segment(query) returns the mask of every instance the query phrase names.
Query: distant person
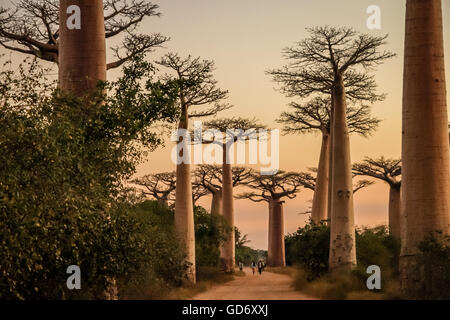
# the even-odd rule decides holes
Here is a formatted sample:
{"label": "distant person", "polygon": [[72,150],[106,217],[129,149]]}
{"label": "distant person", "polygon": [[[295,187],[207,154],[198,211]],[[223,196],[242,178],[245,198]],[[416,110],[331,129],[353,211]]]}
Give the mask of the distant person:
{"label": "distant person", "polygon": [[243,263],[241,262],[239,262],[239,269],[242,273],[243,269]]}
{"label": "distant person", "polygon": [[264,265],[262,260],[259,260],[258,263],[258,271],[260,275],[261,275],[261,274],[263,270]]}
{"label": "distant person", "polygon": [[251,267],[253,275],[255,274],[256,268],[256,263],[253,261],[252,260]]}

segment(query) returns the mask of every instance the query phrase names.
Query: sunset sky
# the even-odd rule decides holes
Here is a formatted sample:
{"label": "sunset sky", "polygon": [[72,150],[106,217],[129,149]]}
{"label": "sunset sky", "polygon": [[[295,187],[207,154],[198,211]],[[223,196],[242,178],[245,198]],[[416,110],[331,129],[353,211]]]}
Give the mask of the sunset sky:
{"label": "sunset sky", "polygon": [[[160,5],[163,16],[158,19],[152,19],[143,24],[143,30],[162,33],[173,38],[167,45],[167,50],[215,60],[217,69],[215,74],[220,86],[230,91],[229,100],[235,107],[219,116],[256,117],[269,126],[280,127],[274,121],[290,101],[274,89],[276,85],[265,73],[266,69],[283,66],[281,49],[308,36],[305,27],[322,25],[339,26],[350,26],[359,31],[376,34],[389,34],[387,49],[399,55],[379,67],[376,73],[379,90],[388,94],[386,100],[373,105],[373,114],[383,120],[377,132],[368,139],[352,136],[351,141],[352,162],[361,161],[365,156],[376,157],[401,157],[401,109],[405,0],[344,0],[340,1],[322,0],[244,0],[213,1],[199,0],[166,0],[155,2]],[[283,136],[280,140],[280,168],[284,170],[304,171],[307,167],[317,166],[321,140],[319,135],[304,135],[300,136]],[[355,194],[355,218],[357,225],[374,225],[387,223],[388,198],[388,186],[381,181]],[[250,246],[257,248],[267,248],[268,209],[265,203],[256,204],[245,200],[235,202],[236,224],[251,240]],[[285,229],[287,233],[295,231],[309,217],[299,214],[310,206],[312,191],[303,189],[294,200],[288,200],[285,205]],[[166,148],[150,155],[149,162],[140,166],[138,175],[175,169],[175,165],[169,165],[170,141]],[[368,5],[377,5],[381,8],[382,30],[370,30],[366,28],[367,12]],[[444,36],[446,41],[450,36],[450,1],[443,1],[444,23]],[[450,40],[445,42],[446,48],[447,82],[450,89]],[[200,203],[209,209],[210,199],[205,197]]]}
{"label": "sunset sky", "polygon": [[[170,51],[179,52],[183,57],[189,54],[216,61],[215,76],[221,88],[229,90],[228,102],[235,107],[222,113],[220,117],[240,116],[245,117],[256,117],[263,123],[272,128],[280,127],[274,121],[291,101],[274,89],[278,86],[264,72],[270,68],[281,67],[284,63],[281,52],[283,48],[307,37],[306,27],[326,25],[335,26],[350,26],[359,31],[376,35],[389,34],[387,49],[396,53],[397,57],[388,61],[376,69],[376,78],[380,92],[387,93],[387,100],[373,104],[373,114],[383,120],[377,132],[368,139],[351,136],[351,150],[352,162],[361,161],[365,156],[376,157],[382,156],[399,158],[401,153],[401,113],[405,0],[226,0],[162,0],[153,2],[159,4],[162,17],[144,20],[140,28],[141,33],[158,32],[171,37],[171,41],[150,56],[153,60]],[[295,136],[282,136],[280,140],[280,170],[302,171],[317,166],[321,139],[318,134]],[[357,226],[387,224],[388,186],[380,181],[373,185],[355,194],[355,221]],[[256,204],[246,200],[235,201],[236,224],[251,240],[250,247],[267,249],[268,208],[265,203]],[[303,188],[296,199],[285,201],[285,233],[294,232],[298,227],[303,225],[308,216],[299,214],[311,206],[312,192]],[[169,141],[164,149],[160,149],[150,155],[147,162],[139,166],[137,177],[151,173],[176,170],[170,159],[171,142]],[[443,4],[446,59],[447,88],[450,88],[450,1],[444,0]],[[366,26],[367,15],[366,8],[371,5],[381,6],[382,30],[369,30]],[[199,203],[209,209],[211,198],[203,198]],[[111,81],[119,74],[116,70],[107,74]]]}

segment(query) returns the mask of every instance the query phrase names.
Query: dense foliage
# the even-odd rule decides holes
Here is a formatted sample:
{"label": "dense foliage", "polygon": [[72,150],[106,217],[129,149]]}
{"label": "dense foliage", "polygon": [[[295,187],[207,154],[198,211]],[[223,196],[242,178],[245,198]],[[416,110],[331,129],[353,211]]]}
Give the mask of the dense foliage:
{"label": "dense foliage", "polygon": [[[152,298],[159,295],[163,289],[169,289],[181,285],[185,277],[185,271],[188,269],[184,259],[184,253],[181,248],[179,241],[174,231],[174,212],[165,206],[160,204],[156,201],[147,201],[149,200],[127,207],[127,215],[129,219],[128,227],[135,228],[133,233],[135,241],[134,245],[127,248],[125,259],[129,260],[129,257],[138,257],[139,259],[132,262],[134,267],[130,269],[118,281],[119,292],[120,298]],[[130,265],[131,261],[125,261],[126,265]]]}
{"label": "dense foliage", "polygon": [[[325,223],[317,224],[311,221],[302,228],[298,228],[296,232],[285,237],[286,255],[286,263],[289,265],[300,265],[306,272],[308,280],[312,280],[325,274],[328,270],[328,264],[330,240],[330,229]],[[390,274],[397,271],[400,246],[396,239],[390,236],[385,225],[372,228],[364,228],[356,230],[357,261],[358,266],[355,272],[365,278],[367,277],[366,270],[369,265],[377,265]]]}
{"label": "dense foliage", "polygon": [[286,264],[289,265],[300,265],[307,271],[308,279],[312,279],[321,275],[328,271],[328,262],[330,237],[329,228],[324,223],[316,224],[311,220],[309,224],[306,224],[303,228],[299,228],[295,233],[287,235],[285,238]]}
{"label": "dense foliage", "polygon": [[417,274],[422,276],[425,281],[422,282],[422,287],[418,288],[417,292],[413,292],[409,293],[415,298],[428,299],[450,299],[450,238],[447,236],[444,242],[438,241],[436,237],[430,236],[419,244],[419,254],[417,257]]}
{"label": "dense foliage", "polygon": [[[123,70],[123,75],[117,82],[101,84],[97,93],[91,96],[78,98],[56,89],[45,77],[46,72],[34,62],[28,62],[15,70],[10,64],[5,64],[0,76],[0,166],[0,298],[4,299],[83,298],[102,297],[111,280],[126,277],[140,268],[150,256],[148,244],[148,226],[139,225],[136,216],[129,215],[127,201],[122,195],[122,183],[132,175],[146,150],[151,150],[162,143],[154,128],[157,121],[175,122],[178,117],[175,106],[176,84],[168,82],[163,84],[153,80],[153,66],[138,57]],[[74,264],[80,266],[82,275],[82,291],[69,291],[66,286],[66,267]]]}
{"label": "dense foliage", "polygon": [[237,266],[241,262],[248,267],[253,262],[257,263],[260,259],[265,260],[267,259],[267,251],[254,249],[246,245],[251,241],[247,239],[247,235],[242,235],[240,230],[235,226],[235,242],[236,240],[235,249],[235,262]]}
{"label": "dense foliage", "polygon": [[203,207],[197,206],[194,209],[195,236],[196,242],[196,264],[199,268],[207,266],[210,267],[215,267],[219,266],[220,252],[220,245],[227,239],[227,235],[231,231],[223,216],[209,213]]}

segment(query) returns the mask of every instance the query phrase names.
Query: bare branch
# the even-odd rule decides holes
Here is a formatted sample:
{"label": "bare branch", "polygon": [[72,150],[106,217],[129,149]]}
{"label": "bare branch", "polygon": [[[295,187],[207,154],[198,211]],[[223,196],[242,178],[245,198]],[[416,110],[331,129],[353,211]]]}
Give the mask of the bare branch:
{"label": "bare branch", "polygon": [[356,101],[368,101],[373,102],[384,99],[384,95],[376,94],[376,84],[372,75],[368,73],[370,69],[395,55],[387,51],[380,52],[379,48],[386,44],[386,36],[378,37],[359,33],[350,28],[335,28],[326,26],[322,27],[307,28],[310,37],[283,50],[284,57],[288,60],[288,64],[281,68],[269,70],[267,74],[271,75],[274,81],[280,84],[280,91],[288,97],[298,96],[304,98],[312,94],[323,94],[330,95],[337,78],[343,77],[346,93],[349,99]]}
{"label": "bare branch", "polygon": [[376,159],[366,157],[361,163],[357,163],[353,165],[353,174],[360,176],[367,176],[384,181],[393,187],[400,187],[401,182],[398,178],[401,174],[401,159],[387,159],[383,157]]}
{"label": "bare branch", "polygon": [[[0,45],[10,50],[34,56],[49,62],[58,63],[59,15],[59,0],[21,0],[15,2],[11,8],[0,7]],[[140,23],[147,17],[160,17],[159,6],[144,0],[104,0],[105,26],[105,35],[107,39],[125,34],[122,44],[112,48],[116,61],[109,63],[106,68],[110,69],[118,67],[138,54],[148,54],[170,39],[159,34],[147,35],[142,35],[135,32]]]}

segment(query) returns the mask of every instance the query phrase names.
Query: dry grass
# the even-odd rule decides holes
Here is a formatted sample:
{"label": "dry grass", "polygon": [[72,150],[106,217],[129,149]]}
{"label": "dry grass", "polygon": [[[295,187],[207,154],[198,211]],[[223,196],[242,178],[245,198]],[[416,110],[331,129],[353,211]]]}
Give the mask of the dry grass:
{"label": "dry grass", "polygon": [[293,278],[293,285],[296,290],[309,295],[320,299],[335,300],[382,300],[401,299],[398,280],[391,276],[386,277],[386,279],[382,279],[382,290],[376,291],[370,291],[365,286],[365,280],[353,274],[341,276],[335,276],[327,275],[309,282],[306,275],[305,271],[298,267],[270,267],[265,269],[270,272],[287,275]]}
{"label": "dry grass", "polygon": [[293,277],[296,271],[297,270],[293,267],[286,266],[288,267],[267,267],[266,266],[265,271],[280,274],[287,275]]}
{"label": "dry grass", "polygon": [[225,283],[230,281],[234,279],[234,276],[241,276],[246,275],[242,272],[238,271],[233,274],[227,274],[216,268],[203,268],[198,271],[198,280],[195,285],[191,284],[185,284],[178,288],[174,288],[168,291],[164,292],[156,299],[159,300],[184,300],[189,299],[200,293],[208,290],[216,285]]}
{"label": "dry grass", "polygon": [[314,280],[309,283],[306,279],[306,275],[304,271],[300,269],[295,269],[293,276],[295,289],[302,292],[321,299],[336,300],[383,300],[400,299],[398,279],[390,278],[382,279],[382,289],[373,291],[368,290],[365,285],[365,280],[353,274],[337,276],[327,275]]}

